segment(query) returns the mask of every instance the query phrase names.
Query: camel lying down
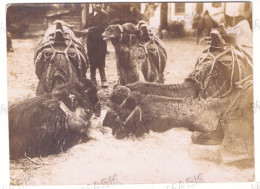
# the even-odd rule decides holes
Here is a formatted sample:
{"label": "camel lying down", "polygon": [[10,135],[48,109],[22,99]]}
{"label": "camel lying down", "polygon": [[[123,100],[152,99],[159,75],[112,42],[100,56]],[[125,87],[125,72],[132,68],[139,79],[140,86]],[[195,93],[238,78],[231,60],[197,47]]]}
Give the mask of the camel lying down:
{"label": "camel lying down", "polygon": [[116,138],[120,139],[131,136],[139,137],[150,131],[159,132],[163,132],[175,127],[185,127],[192,131],[192,140],[194,144],[209,145],[221,145],[221,152],[223,161],[229,162],[230,161],[244,159],[253,159],[254,155],[254,139],[253,116],[253,84],[248,84],[241,89],[238,89],[229,96],[224,98],[209,98],[206,100],[193,99],[192,97],[181,98],[165,97],[157,95],[148,95],[137,92],[131,92],[129,86],[117,86],[111,96],[111,107],[102,124],[112,128],[113,134]]}
{"label": "camel lying down", "polygon": [[167,85],[143,82],[138,82],[124,86],[117,86],[111,95],[110,100],[110,108],[103,122],[104,126],[111,127],[115,137],[119,139],[130,136],[140,137],[151,130],[157,132],[163,132],[175,127],[185,127],[192,131],[192,140],[194,144],[211,145],[221,144],[221,149],[222,158],[225,162],[243,159],[253,159],[254,140],[253,131],[253,87],[252,64],[251,58],[238,43],[224,32],[215,31],[211,33],[211,43],[210,47],[206,49],[198,60],[194,69],[184,81],[182,84],[171,84]]}

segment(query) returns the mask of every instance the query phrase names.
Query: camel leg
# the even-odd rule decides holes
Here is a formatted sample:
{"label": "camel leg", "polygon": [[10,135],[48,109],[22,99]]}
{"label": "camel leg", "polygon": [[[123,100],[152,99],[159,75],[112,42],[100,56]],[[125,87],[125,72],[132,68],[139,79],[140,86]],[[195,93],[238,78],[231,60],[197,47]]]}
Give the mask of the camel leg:
{"label": "camel leg", "polygon": [[205,145],[220,145],[222,143],[224,136],[224,132],[220,125],[219,125],[217,129],[215,131],[211,132],[193,132],[192,136],[191,137],[192,141],[194,144]]}

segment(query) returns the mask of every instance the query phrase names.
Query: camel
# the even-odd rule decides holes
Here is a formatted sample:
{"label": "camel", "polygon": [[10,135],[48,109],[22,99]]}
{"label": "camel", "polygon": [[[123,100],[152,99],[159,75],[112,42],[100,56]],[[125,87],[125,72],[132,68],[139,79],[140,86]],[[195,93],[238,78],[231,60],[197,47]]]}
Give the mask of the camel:
{"label": "camel", "polygon": [[42,94],[51,92],[56,90],[62,85],[66,83],[74,81],[78,81],[79,79],[86,78],[86,74],[88,67],[88,62],[87,53],[79,39],[75,37],[74,33],[70,25],[62,21],[56,20],[47,30],[43,38],[39,43],[37,47],[34,59],[35,68],[35,72],[39,80],[36,93],[37,96]]}
{"label": "camel", "polygon": [[[174,127],[185,127],[192,131],[192,140],[194,144],[211,145],[221,145],[223,149],[231,148],[230,141],[232,139],[236,145],[239,142],[250,146],[249,153],[245,153],[240,150],[240,158],[252,158],[253,142],[253,111],[252,107],[253,101],[253,67],[252,58],[243,47],[238,43],[233,35],[227,33],[222,24],[219,31],[215,30],[211,32],[211,38],[210,45],[202,53],[195,64],[195,68],[181,84],[169,84],[165,85],[161,84],[144,82],[138,82],[122,86],[116,87],[110,98],[110,108],[102,124],[112,128],[113,134],[118,139],[131,136],[140,137],[151,130],[157,132],[163,132]],[[241,134],[241,140],[234,137],[234,133]],[[242,129],[238,129],[237,125],[238,121],[240,124]],[[222,150],[223,154],[227,150]]]}
{"label": "camel", "polygon": [[164,81],[163,73],[166,65],[167,55],[165,49],[157,42],[159,39],[155,37],[156,39],[143,40],[142,31],[135,26],[136,25],[129,23],[121,25],[117,24],[108,26],[105,31],[103,35],[105,40],[111,40],[112,43],[115,49],[116,57],[117,67],[119,78],[119,84],[124,85],[138,81],[147,81],[152,82],[163,83]]}

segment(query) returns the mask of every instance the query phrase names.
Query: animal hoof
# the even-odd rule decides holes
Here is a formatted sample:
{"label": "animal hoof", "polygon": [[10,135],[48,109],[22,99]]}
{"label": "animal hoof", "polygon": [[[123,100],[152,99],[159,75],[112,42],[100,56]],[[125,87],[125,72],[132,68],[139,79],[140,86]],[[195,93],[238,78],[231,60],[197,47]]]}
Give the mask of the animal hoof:
{"label": "animal hoof", "polygon": [[222,143],[223,139],[224,138],[223,133],[214,131],[215,132],[210,132],[206,133],[202,132],[193,132],[192,136],[191,137],[192,141],[194,144],[205,145],[220,145]]}
{"label": "animal hoof", "polygon": [[96,79],[91,79],[91,83],[95,86],[97,86],[97,82]]}
{"label": "animal hoof", "polygon": [[104,81],[101,82],[101,87],[104,88],[108,88],[108,84]]}
{"label": "animal hoof", "polygon": [[122,139],[128,136],[128,133],[125,127],[121,121],[117,120],[116,121],[114,127],[112,130],[112,135],[117,139]]}
{"label": "animal hoof", "polygon": [[104,120],[103,121],[103,126],[106,126],[112,128],[114,127],[116,120],[116,119],[118,116],[118,115],[115,111],[110,109],[105,116]]}
{"label": "animal hoof", "polygon": [[113,130],[112,134],[114,135],[116,139],[122,139],[128,136],[126,132],[125,131],[124,127],[120,127],[115,130]]}

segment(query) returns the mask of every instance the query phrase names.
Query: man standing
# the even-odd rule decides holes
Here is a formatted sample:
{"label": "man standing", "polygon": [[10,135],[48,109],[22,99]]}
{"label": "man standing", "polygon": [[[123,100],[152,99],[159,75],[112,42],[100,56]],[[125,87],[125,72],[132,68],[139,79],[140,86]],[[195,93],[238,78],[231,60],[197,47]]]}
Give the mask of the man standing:
{"label": "man standing", "polygon": [[87,39],[87,48],[90,65],[90,77],[93,84],[97,85],[96,76],[96,70],[98,67],[100,73],[101,81],[102,85],[100,86],[104,88],[109,87],[106,85],[105,64],[105,59],[107,48],[106,43],[107,42],[103,40],[102,34],[104,31],[107,25],[107,17],[106,13],[102,11],[102,4],[93,4],[93,12],[88,15],[87,17],[86,24],[85,26],[86,30],[83,30],[88,34]]}

